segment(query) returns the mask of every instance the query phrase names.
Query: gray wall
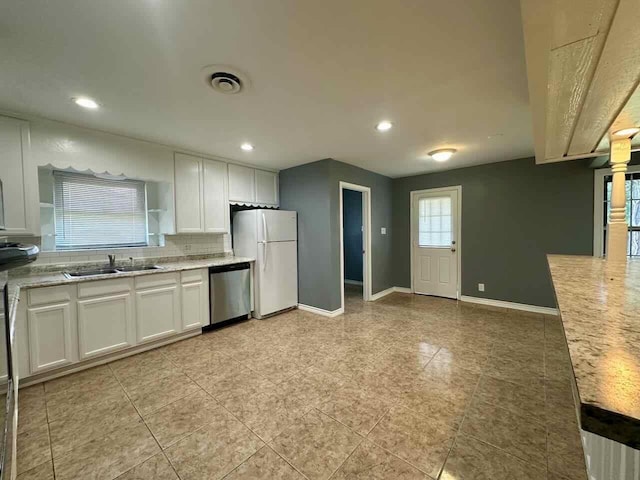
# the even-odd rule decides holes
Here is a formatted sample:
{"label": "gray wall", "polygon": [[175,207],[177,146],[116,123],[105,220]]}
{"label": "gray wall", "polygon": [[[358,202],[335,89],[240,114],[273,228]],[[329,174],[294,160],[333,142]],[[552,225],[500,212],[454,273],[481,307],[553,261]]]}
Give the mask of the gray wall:
{"label": "gray wall", "polygon": [[293,210],[298,212],[298,269],[299,303],[326,309],[331,306],[331,291],[326,287],[337,280],[331,278],[331,270],[328,264],[332,254],[331,243],[331,224],[329,214],[331,203],[329,187],[329,164],[326,160],[316,162],[280,171],[279,175],[280,191],[280,209]]}
{"label": "gray wall", "polygon": [[[372,292],[376,293],[392,286],[392,233],[391,229],[392,213],[392,180],[387,177],[331,159],[320,161],[280,171],[280,207],[298,212],[299,256],[299,302],[331,311],[341,307],[340,275],[339,208],[340,201],[339,181],[371,187],[372,205]],[[381,227],[387,227],[387,235],[380,235]]]}
{"label": "gray wall", "polygon": [[363,242],[363,233],[362,228],[363,224],[362,209],[362,192],[351,190],[343,190],[343,234],[344,256],[344,278],[350,280],[362,282],[363,278],[363,256],[362,252]]}
{"label": "gray wall", "polygon": [[[395,266],[393,276],[395,286],[410,287],[410,191],[457,185],[462,185],[462,294],[472,296],[542,306],[555,307],[555,301],[545,255],[551,253],[591,255],[593,243],[593,171],[587,167],[588,161],[572,161],[537,166],[532,158],[516,160],[398,179],[393,179],[393,261]],[[485,292],[478,292],[477,283],[485,283]]]}

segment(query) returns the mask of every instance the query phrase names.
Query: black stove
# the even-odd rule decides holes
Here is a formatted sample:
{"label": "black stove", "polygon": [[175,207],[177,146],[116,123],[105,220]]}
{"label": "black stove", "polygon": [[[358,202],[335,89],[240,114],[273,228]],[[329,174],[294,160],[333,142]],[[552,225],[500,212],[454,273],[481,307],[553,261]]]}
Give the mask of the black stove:
{"label": "black stove", "polygon": [[3,243],[0,243],[0,271],[4,271],[10,269],[30,263],[36,260],[39,250],[38,246],[11,242],[7,242]]}

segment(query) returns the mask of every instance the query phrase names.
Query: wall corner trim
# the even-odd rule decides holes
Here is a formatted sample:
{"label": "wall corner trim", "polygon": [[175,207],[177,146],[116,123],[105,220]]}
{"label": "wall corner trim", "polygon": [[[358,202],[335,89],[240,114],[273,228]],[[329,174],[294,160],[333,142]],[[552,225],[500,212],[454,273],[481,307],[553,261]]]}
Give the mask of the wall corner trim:
{"label": "wall corner trim", "polygon": [[329,317],[335,317],[344,313],[344,308],[340,308],[333,311],[331,311],[312,306],[303,304],[298,304],[298,309],[319,315]]}
{"label": "wall corner trim", "polygon": [[390,294],[395,292],[402,293],[412,293],[412,290],[410,288],[394,286],[382,291],[376,293],[371,296],[371,301],[374,301],[384,297]]}
{"label": "wall corner trim", "polygon": [[470,303],[484,305],[529,312],[549,315],[558,316],[560,312],[555,308],[545,307],[498,300],[462,295],[459,301]]}

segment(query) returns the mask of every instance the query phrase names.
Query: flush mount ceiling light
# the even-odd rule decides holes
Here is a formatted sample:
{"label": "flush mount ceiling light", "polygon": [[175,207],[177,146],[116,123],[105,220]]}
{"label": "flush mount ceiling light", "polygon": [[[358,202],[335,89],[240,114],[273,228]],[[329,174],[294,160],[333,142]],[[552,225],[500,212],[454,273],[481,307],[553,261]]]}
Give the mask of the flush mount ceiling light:
{"label": "flush mount ceiling light", "polygon": [[380,122],[375,127],[377,131],[384,132],[388,131],[392,128],[393,124],[389,121],[385,120]]}
{"label": "flush mount ceiling light", "polygon": [[435,160],[435,161],[442,162],[449,160],[451,157],[458,150],[451,148],[446,148],[444,149],[438,149],[430,152],[427,154]]}
{"label": "flush mount ceiling light", "polygon": [[633,136],[640,132],[640,128],[638,127],[630,127],[632,128],[627,128],[619,130],[613,133],[613,137],[614,136],[618,138],[628,138]]}
{"label": "flush mount ceiling light", "polygon": [[248,143],[244,143],[241,145],[241,149],[244,151],[245,151],[249,152],[254,150],[254,146],[252,144]]}
{"label": "flush mount ceiling light", "polygon": [[88,97],[74,97],[72,100],[79,106],[89,109],[96,109],[100,106],[99,105],[96,101]]}

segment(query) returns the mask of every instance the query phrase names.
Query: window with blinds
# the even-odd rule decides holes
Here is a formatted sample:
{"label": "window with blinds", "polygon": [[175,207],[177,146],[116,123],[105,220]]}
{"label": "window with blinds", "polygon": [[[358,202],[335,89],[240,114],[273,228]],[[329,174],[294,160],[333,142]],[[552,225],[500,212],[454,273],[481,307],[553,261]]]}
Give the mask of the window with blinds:
{"label": "window with blinds", "polygon": [[55,240],[56,250],[90,249],[116,247],[131,247],[148,246],[148,237],[145,183],[141,181],[105,179],[90,175],[55,171],[54,176]]}

